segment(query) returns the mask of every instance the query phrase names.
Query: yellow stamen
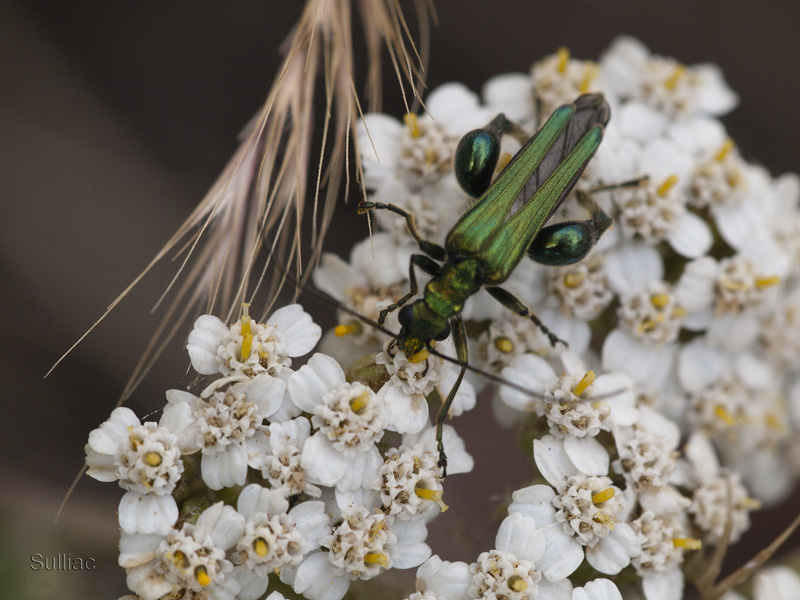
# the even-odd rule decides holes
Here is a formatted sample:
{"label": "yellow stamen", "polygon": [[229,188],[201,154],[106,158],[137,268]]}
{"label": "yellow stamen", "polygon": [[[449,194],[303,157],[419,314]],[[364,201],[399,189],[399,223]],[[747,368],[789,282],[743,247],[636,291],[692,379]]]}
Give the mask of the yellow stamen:
{"label": "yellow stamen", "polygon": [[592,496],[592,501],[595,505],[609,500],[615,496],[615,490],[612,488],[609,488],[597,493]]}
{"label": "yellow stamen", "polygon": [[499,157],[497,166],[495,170],[498,172],[502,171],[507,165],[513,157],[509,152],[505,152]]}
{"label": "yellow stamen", "polygon": [[702,546],[702,541],[698,539],[694,538],[673,538],[673,543],[674,547],[689,550],[699,550]]}
{"label": "yellow stamen", "polygon": [[253,550],[259,557],[263,557],[267,555],[269,550],[269,547],[266,541],[262,538],[257,538],[253,543]]}
{"label": "yellow stamen", "polygon": [[675,317],[683,317],[687,315],[688,311],[682,307],[678,306],[672,310],[672,316]]}
{"label": "yellow stamen", "polygon": [[717,405],[714,409],[715,414],[725,425],[729,426],[733,426],[735,423],[735,419],[723,406]]}
{"label": "yellow stamen", "polygon": [[509,578],[508,583],[508,587],[512,590],[518,593],[523,592],[528,589],[528,585],[526,581],[520,576],[514,575]]}
{"label": "yellow stamen", "polygon": [[249,303],[242,303],[242,316],[240,320],[241,326],[241,331],[243,338],[241,352],[242,361],[246,361],[249,357],[251,353],[253,337],[251,330],[251,319],[249,315]]}
{"label": "yellow stamen", "polygon": [[211,579],[207,573],[204,566],[198,566],[195,570],[195,577],[199,584],[204,587],[211,583]]}
{"label": "yellow stamen", "polygon": [[128,432],[129,442],[133,450],[137,450],[141,442],[141,441],[133,432],[133,426],[129,426],[127,429]]}
{"label": "yellow stamen", "polygon": [[670,300],[670,296],[665,293],[651,295],[651,302],[656,308],[663,309],[669,304]]}
{"label": "yellow stamen", "polygon": [[564,284],[569,288],[574,288],[581,284],[585,279],[585,274],[582,272],[569,272],[564,277]]}
{"label": "yellow stamen", "polygon": [[735,147],[735,145],[732,139],[728,138],[723,144],[719,151],[714,156],[714,160],[718,162],[722,162],[730,153]]}
{"label": "yellow stamen", "polygon": [[679,80],[685,75],[686,71],[686,67],[679,64],[675,69],[673,73],[664,83],[664,87],[668,90],[672,91],[676,86]]}
{"label": "yellow stamen", "polygon": [[415,488],[415,493],[418,497],[435,502],[440,506],[442,512],[444,512],[450,507],[443,502],[443,491],[431,490],[426,488],[419,487]]}
{"label": "yellow stamen", "polygon": [[409,362],[416,364],[425,361],[430,355],[429,351],[425,347],[423,349],[414,354],[410,357],[408,357]]}
{"label": "yellow stamen", "polygon": [[361,333],[362,327],[357,323],[350,323],[348,324],[342,324],[335,327],[334,333],[336,337],[343,337],[349,334],[356,333]]}
{"label": "yellow stamen", "polygon": [[757,278],[755,283],[757,287],[766,287],[779,284],[781,280],[780,276],[775,275],[773,276],[765,277],[761,278]]}
{"label": "yellow stamen", "polygon": [[382,553],[376,553],[372,552],[368,553],[364,556],[364,564],[378,564],[385,568],[389,568],[389,559],[387,555]]}
{"label": "yellow stamen", "polygon": [[185,554],[181,550],[177,550],[172,555],[168,554],[167,557],[178,569],[187,569],[189,565],[189,561]]}
{"label": "yellow stamen", "polygon": [[662,197],[665,196],[668,191],[678,183],[678,177],[673,174],[666,178],[666,179],[657,190],[657,194]]}
{"label": "yellow stamen", "polygon": [[567,48],[562,46],[563,47],[559,47],[556,53],[556,57],[558,62],[557,69],[559,73],[564,73],[568,62],[570,58],[570,53]]}
{"label": "yellow stamen", "polygon": [[575,386],[572,391],[575,395],[580,396],[594,381],[596,377],[594,371],[589,370],[583,377]]}
{"label": "yellow stamen", "polygon": [[745,291],[749,289],[749,285],[744,282],[735,280],[726,276],[721,276],[719,284],[729,290],[736,291]]}
{"label": "yellow stamen", "polygon": [[421,135],[421,131],[419,127],[419,123],[417,115],[413,113],[406,113],[403,120],[407,127],[409,131],[409,135],[413,138],[419,138]]}
{"label": "yellow stamen", "polygon": [[432,165],[436,162],[437,158],[437,154],[432,146],[428,146],[425,150],[425,161],[427,165]]}
{"label": "yellow stamen", "polygon": [[585,65],[584,76],[581,81],[579,87],[579,91],[581,94],[585,94],[589,92],[592,84],[598,73],[598,67],[593,63],[589,63]]}
{"label": "yellow stamen", "polygon": [[360,414],[361,411],[366,407],[370,400],[370,392],[366,390],[358,396],[350,401],[350,406],[354,413]]}
{"label": "yellow stamen", "polygon": [[610,529],[613,530],[615,526],[615,522],[612,516],[600,510],[593,519],[596,522],[606,526]]}
{"label": "yellow stamen", "polygon": [[509,339],[505,337],[500,337],[494,340],[494,345],[497,350],[504,353],[509,353],[513,351],[514,347],[513,342]]}
{"label": "yellow stamen", "polygon": [[663,322],[665,318],[664,314],[660,313],[653,318],[647,319],[637,326],[637,330],[642,333],[653,330],[659,323]]}
{"label": "yellow stamen", "polygon": [[162,461],[162,457],[159,453],[151,451],[146,453],[144,457],[144,460],[146,464],[152,467],[156,467],[160,465]]}
{"label": "yellow stamen", "polygon": [[760,500],[748,497],[739,503],[738,508],[752,511],[761,509],[763,505]]}
{"label": "yellow stamen", "polygon": [[386,526],[385,521],[379,521],[371,527],[369,534],[369,540],[371,540]]}
{"label": "yellow stamen", "polygon": [[765,419],[767,426],[775,430],[782,431],[784,428],[782,423],[779,418],[772,414],[767,414]]}

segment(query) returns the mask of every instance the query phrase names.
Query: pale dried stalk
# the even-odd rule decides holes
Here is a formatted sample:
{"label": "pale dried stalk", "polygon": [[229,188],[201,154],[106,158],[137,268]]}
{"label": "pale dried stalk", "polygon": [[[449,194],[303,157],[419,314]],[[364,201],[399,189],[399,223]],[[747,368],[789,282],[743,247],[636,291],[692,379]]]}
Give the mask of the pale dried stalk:
{"label": "pale dried stalk", "polygon": [[[205,197],[145,269],[53,367],[92,331],[159,260],[172,253],[183,256],[181,266],[155,307],[171,292],[175,293],[164,316],[120,398],[120,405],[134,390],[173,335],[186,328],[187,321],[203,310],[230,320],[243,300],[253,302],[268,273],[273,276],[267,300],[273,301],[289,270],[297,272],[301,286],[318,260],[337,200],[345,196],[349,183],[348,145],[361,110],[354,84],[351,0],[307,0],[302,14],[287,43],[284,62],[263,107],[244,130],[241,145]],[[368,51],[367,94],[372,110],[379,110],[381,82],[381,47],[386,46],[402,89],[406,81],[418,99],[415,79],[421,79],[423,63],[412,41],[397,0],[357,0]],[[309,162],[314,155],[318,160],[313,198],[311,255],[303,261],[300,231],[306,215],[305,202],[308,197]],[[316,83],[320,71],[324,78],[325,109],[322,142],[318,152],[313,149],[312,138],[318,107]],[[415,0],[415,9],[422,33],[428,32],[428,17],[433,14],[432,0]],[[252,271],[258,259],[265,262],[256,277]],[[270,302],[266,302],[261,317],[267,316]],[[360,182],[360,162],[356,159],[357,174]],[[423,56],[427,54],[427,43],[423,43]],[[342,191],[343,173],[347,180]]]}

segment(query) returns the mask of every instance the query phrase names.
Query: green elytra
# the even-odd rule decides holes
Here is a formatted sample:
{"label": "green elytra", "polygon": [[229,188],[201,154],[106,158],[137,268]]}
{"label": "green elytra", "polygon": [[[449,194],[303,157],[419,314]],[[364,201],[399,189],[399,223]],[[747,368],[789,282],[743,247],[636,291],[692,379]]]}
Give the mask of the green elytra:
{"label": "green elytra", "polygon": [[[516,314],[531,319],[549,338],[552,345],[561,341],[517,298],[499,286],[508,278],[525,255],[542,264],[560,266],[573,264],[584,258],[612,221],[586,194],[579,194],[579,202],[590,211],[590,220],[572,221],[546,226],[548,220],[570,192],[599,145],[609,116],[609,107],[601,94],[581,95],[575,102],[558,108],[536,134],[526,142],[492,184],[491,179],[498,161],[501,135],[521,136],[521,129],[500,115],[485,127],[468,133],[460,141],[455,156],[456,177],[464,190],[477,199],[448,233],[444,247],[422,239],[412,214],[394,205],[365,201],[358,206],[361,213],[374,209],[385,209],[404,217],[409,230],[424,254],[412,254],[409,267],[410,292],[381,312],[379,322],[383,323],[387,314],[402,307],[398,317],[402,328],[393,344],[413,362],[425,360],[435,340],[445,339],[452,331],[461,371],[437,416],[437,437],[440,465],[446,475],[446,457],[442,440],[443,423],[467,369],[468,353],[466,332],[461,314],[466,300],[482,288]],[[406,305],[418,290],[414,266],[431,275],[422,297]]]}

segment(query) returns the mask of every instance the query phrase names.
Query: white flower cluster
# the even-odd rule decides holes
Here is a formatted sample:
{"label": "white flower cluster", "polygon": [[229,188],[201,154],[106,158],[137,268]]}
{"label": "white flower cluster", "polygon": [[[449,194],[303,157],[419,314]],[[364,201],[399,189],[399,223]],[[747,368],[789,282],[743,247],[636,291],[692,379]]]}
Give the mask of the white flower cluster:
{"label": "white flower cluster", "polygon": [[[427,96],[427,115],[407,115],[403,122],[379,113],[364,116],[358,142],[370,201],[412,213],[421,237],[439,245],[473,200],[457,184],[452,162],[459,138],[503,113],[531,136],[555,108],[585,93],[603,93],[612,112],[602,145],[577,184],[615,223],[580,264],[552,268],[524,261],[502,285],[526,304],[565,345],[555,343],[530,319],[513,314],[482,290],[470,298],[461,313],[468,326],[470,363],[506,382],[492,390],[495,414],[505,427],[525,422],[538,483],[514,492],[493,547],[470,564],[444,561],[426,545],[427,524],[445,508],[435,428],[429,410],[459,385],[449,413],[454,417],[474,407],[480,376],[460,381],[456,354],[452,336],[410,357],[398,349],[399,311],[385,311],[408,292],[410,256],[421,252],[402,215],[372,209],[378,230],[353,248],[349,261],[326,253],[312,280],[343,305],[339,326],[324,335],[299,305],[285,306],[260,325],[244,314],[231,326],[208,314],[198,319],[187,343],[193,368],[205,378],[196,392],[169,390],[161,422],[141,424],[132,411],[120,407],[90,438],[86,458],[91,477],[118,482],[127,490],[120,504],[120,565],[127,569],[129,586],[141,598],[254,599],[264,596],[270,574],[311,600],[340,600],[355,579],[371,580],[387,569],[418,567],[416,590],[407,600],[591,600],[633,598],[680,600],[684,594],[684,560],[703,545],[736,542],[749,527],[751,510],[786,498],[800,473],[800,179],[792,174],[773,179],[765,169],[743,159],[718,119],[738,102],[714,65],[689,66],[652,54],[636,39],[618,38],[597,63],[576,60],[564,49],[534,65],[531,73],[497,76],[485,85],[481,99],[458,83],[442,86]],[[448,474],[469,472],[473,464],[453,426],[444,426]],[[796,575],[765,573],[756,584],[756,598],[798,589]],[[568,197],[552,220],[586,219],[579,203]],[[507,135],[502,141],[498,171],[510,162],[521,142]],[[290,359],[312,352],[321,336],[321,351],[297,369]],[[384,331],[368,325],[384,316]]]}
{"label": "white flower cluster", "polygon": [[[265,595],[271,574],[310,600],[340,600],[353,580],[370,580],[389,568],[407,569],[421,565],[432,554],[426,540],[428,523],[445,509],[435,436],[427,421],[426,393],[447,378],[447,369],[432,365],[428,374],[419,378],[411,392],[390,379],[376,390],[358,381],[349,381],[336,359],[317,352],[300,369],[292,369],[292,358],[310,353],[321,337],[321,329],[297,303],[277,310],[262,324],[251,319],[246,305],[240,319],[229,326],[210,314],[198,317],[187,346],[193,369],[203,377],[199,394],[173,389],[166,392],[167,403],[159,423],[141,422],[129,408],[118,408],[90,437],[86,450],[89,475],[103,481],[118,481],[127,491],[119,505],[121,535],[119,564],[126,569],[128,586],[143,600],[170,599],[257,600]],[[473,463],[457,435],[449,426],[445,432],[453,473],[470,471]],[[383,436],[400,430],[395,434],[398,447],[390,447]],[[284,597],[274,591],[271,600]]]}
{"label": "white flower cluster", "polygon": [[[577,61],[564,49],[534,65],[531,74],[502,75],[487,82],[480,97],[458,84],[441,85],[426,98],[427,115],[407,115],[403,122],[381,114],[367,114],[360,126],[361,159],[370,202],[392,205],[413,214],[421,237],[439,245],[473,200],[458,187],[452,168],[457,139],[503,113],[532,135],[555,108],[585,93],[604,93],[612,114],[601,145],[578,184],[615,222],[584,261],[559,269],[523,261],[502,286],[525,302],[569,348],[555,344],[529,319],[516,316],[483,291],[470,298],[462,312],[470,333],[470,363],[507,380],[495,396],[495,413],[505,426],[525,421],[536,437],[532,451],[543,483],[515,492],[495,548],[470,566],[433,557],[419,570],[416,599],[519,598],[568,598],[570,575],[586,561],[595,572],[613,577],[626,568],[640,580],[622,591],[654,600],[681,599],[685,588],[682,567],[686,553],[719,541],[729,523],[732,543],[748,528],[750,511],[785,499],[800,475],[800,270],[800,179],[792,174],[774,178],[762,167],[744,160],[718,119],[739,101],[714,65],[687,66],[653,54],[633,38],[618,38],[598,62]],[[372,320],[409,290],[409,257],[421,252],[400,214],[373,208],[378,231],[354,246],[349,262],[327,254],[314,276],[315,284],[351,310]],[[451,365],[419,367],[392,348],[391,339],[344,311],[338,327],[323,338],[324,351],[343,360],[373,351],[393,386],[382,390],[392,425],[399,431],[414,431],[427,422],[426,396],[433,388],[444,398],[456,373]],[[521,145],[508,135],[502,141],[498,173]],[[570,197],[553,219],[587,219]],[[589,587],[575,589],[573,597],[616,597],[610,593]],[[453,416],[471,407],[472,388],[467,398],[454,402]],[[396,310],[388,315],[385,327],[397,332]],[[444,354],[456,355],[446,343],[435,347]]]}

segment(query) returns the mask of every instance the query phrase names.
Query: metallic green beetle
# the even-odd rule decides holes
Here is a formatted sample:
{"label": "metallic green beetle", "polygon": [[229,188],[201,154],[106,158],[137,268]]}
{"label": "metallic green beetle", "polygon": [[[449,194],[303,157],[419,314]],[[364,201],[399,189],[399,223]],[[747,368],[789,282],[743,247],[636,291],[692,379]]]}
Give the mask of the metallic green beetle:
{"label": "metallic green beetle", "polygon": [[[542,264],[561,266],[575,263],[584,258],[612,222],[587,195],[579,195],[580,203],[591,212],[588,221],[571,221],[545,226],[548,220],[570,192],[599,145],[609,118],[609,107],[601,94],[581,95],[575,102],[558,108],[537,133],[527,141],[492,184],[491,179],[499,158],[500,136],[506,133],[519,137],[521,130],[500,114],[485,128],[470,132],[461,139],[455,155],[456,178],[467,193],[478,198],[448,233],[444,247],[422,239],[412,214],[394,205],[365,201],[358,206],[361,213],[376,209],[385,209],[405,217],[409,230],[424,254],[413,254],[409,268],[410,292],[380,313],[379,323],[383,322],[388,313],[399,308],[400,332],[393,344],[413,362],[425,360],[432,349],[432,341],[446,338],[452,331],[461,372],[437,416],[438,463],[446,474],[446,460],[442,440],[442,426],[466,370],[468,358],[467,337],[461,313],[466,300],[482,288],[516,314],[532,320],[549,338],[553,345],[561,341],[517,298],[499,286],[508,278],[525,255]],[[414,266],[431,275],[422,297],[406,305],[418,290]]]}

